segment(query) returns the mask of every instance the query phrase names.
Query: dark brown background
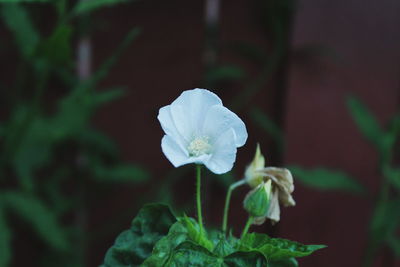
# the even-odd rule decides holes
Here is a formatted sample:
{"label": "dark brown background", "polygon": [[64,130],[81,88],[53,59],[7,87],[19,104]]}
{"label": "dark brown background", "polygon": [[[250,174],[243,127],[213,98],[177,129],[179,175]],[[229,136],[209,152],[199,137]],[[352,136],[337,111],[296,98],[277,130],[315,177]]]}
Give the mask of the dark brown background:
{"label": "dark brown background", "polygon": [[[377,169],[377,156],[372,146],[363,139],[351,119],[345,105],[345,97],[350,93],[359,96],[384,124],[399,106],[400,42],[400,2],[393,0],[348,0],[344,1],[310,0],[298,2],[294,15],[287,62],[251,101],[238,113],[248,126],[249,138],[245,147],[239,149],[236,167],[237,180],[253,155],[256,143],[260,142],[268,163],[272,165],[296,164],[308,167],[324,166],[348,172],[355,177],[372,192],[376,191],[380,179]],[[163,133],[156,118],[159,108],[170,103],[184,90],[202,86],[204,71],[203,57],[205,38],[204,15],[204,1],[194,0],[148,0],[121,6],[96,13],[95,19],[107,21],[106,27],[98,31],[92,38],[94,67],[98,66],[118,44],[132,27],[139,26],[143,32],[119,61],[102,86],[126,85],[127,95],[97,112],[94,124],[119,144],[123,160],[141,164],[152,171],[153,180],[150,185],[134,187],[109,187],[114,194],[109,200],[100,198],[90,204],[91,217],[88,232],[97,234],[104,225],[113,225],[112,232],[102,233],[102,237],[90,244],[89,267],[100,264],[108,247],[110,247],[116,235],[128,226],[148,192],[160,185],[164,175],[173,168],[161,152],[160,144]],[[360,266],[367,237],[367,226],[373,201],[342,193],[322,193],[297,184],[294,196],[298,206],[283,210],[281,222],[275,227],[262,227],[257,229],[304,243],[328,244],[328,248],[299,261],[302,266]],[[255,1],[241,0],[222,1],[219,33],[221,44],[239,41],[255,43],[269,51],[274,44],[260,25]],[[285,130],[287,144],[284,156],[277,155],[274,141],[251,121],[248,112],[255,105],[259,106]],[[208,225],[219,225],[225,192],[210,180],[204,194]],[[257,67],[236,56],[230,50],[220,49],[218,62],[241,64],[252,78],[258,72]],[[178,184],[175,194],[178,202],[193,201],[194,177],[189,176]],[[237,230],[244,222],[245,214],[242,209],[241,202],[245,189],[234,194],[231,219]],[[217,88],[208,88],[219,94],[228,108],[230,101],[243,87],[237,83],[230,83]],[[383,252],[374,266],[400,266],[400,261],[395,262]],[[309,47],[318,47],[321,53],[305,53]],[[122,213],[126,214],[125,219],[114,222]]]}

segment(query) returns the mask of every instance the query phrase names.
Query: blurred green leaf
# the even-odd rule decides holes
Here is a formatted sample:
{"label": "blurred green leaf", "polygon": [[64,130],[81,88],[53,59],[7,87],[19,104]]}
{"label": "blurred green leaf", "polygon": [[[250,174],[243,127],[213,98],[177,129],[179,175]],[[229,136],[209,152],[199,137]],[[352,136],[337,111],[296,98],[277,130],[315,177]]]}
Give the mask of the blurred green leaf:
{"label": "blurred green leaf", "polygon": [[398,211],[400,204],[400,200],[381,200],[376,203],[371,220],[370,219],[369,236],[370,240],[368,244],[367,253],[368,257],[373,258],[381,244],[391,239],[395,232],[400,222],[400,214]]}
{"label": "blurred green leaf", "polygon": [[94,178],[100,181],[105,182],[141,182],[149,179],[150,175],[146,170],[141,167],[133,165],[127,164],[119,164],[114,166],[106,167],[99,165],[95,166],[95,173]]}
{"label": "blurred green leaf", "polygon": [[115,88],[110,88],[106,90],[102,91],[98,91],[93,97],[93,101],[95,105],[98,105],[110,102],[122,97],[124,94],[125,93],[124,88],[117,87]]}
{"label": "blurred green leaf", "polygon": [[142,208],[132,222],[131,228],[121,233],[117,238],[114,245],[107,251],[104,261],[103,267],[109,267],[122,266],[126,267],[133,266],[138,266],[143,263],[143,261],[151,255],[154,246],[161,238],[167,234],[170,228],[176,221],[175,217],[170,210],[168,206],[161,204],[148,204]]}
{"label": "blurred green leaf", "polygon": [[41,42],[38,47],[38,56],[43,58],[48,62],[54,65],[66,65],[71,66],[72,62],[72,50],[71,45],[72,27],[66,24],[62,24],[57,26],[51,35],[51,36]]}
{"label": "blurred green leaf", "polygon": [[112,67],[116,62],[121,55],[137,37],[140,33],[140,29],[138,28],[134,28],[127,34],[121,44],[115,49],[113,53],[99,68],[89,79],[84,81],[80,84],[76,90],[80,90],[90,88],[94,88],[97,83],[101,81],[109,72]]}
{"label": "blurred green leaf", "polygon": [[54,1],[52,0],[0,0],[0,3],[44,3]]}
{"label": "blurred green leaf", "polygon": [[364,194],[366,190],[358,181],[347,174],[342,172],[321,168],[309,169],[309,170],[296,166],[289,166],[288,169],[292,172],[295,179],[299,181],[306,186],[320,190],[340,191],[345,192],[357,194]]}
{"label": "blurred green leaf", "polygon": [[[19,48],[22,55],[27,58],[31,56],[35,51],[40,39],[39,35],[34,27],[32,22],[29,17],[28,11],[23,7],[16,4],[7,4],[2,6],[2,16],[5,23],[14,36],[16,44]],[[18,1],[12,1],[15,2],[20,2]]]}
{"label": "blurred green leaf", "polygon": [[242,79],[245,77],[245,73],[243,69],[240,67],[232,65],[221,65],[223,66],[218,66],[213,68],[208,71],[207,71],[205,79],[209,82],[212,83],[222,82],[229,81],[234,81]]}
{"label": "blurred green leaf", "polygon": [[202,246],[190,241],[184,241],[175,248],[171,256],[167,261],[166,266],[209,266],[222,267],[223,265],[215,255]]}
{"label": "blurred green leaf", "polygon": [[65,250],[69,247],[64,230],[59,224],[55,215],[41,200],[34,196],[17,192],[7,191],[1,193],[0,197],[3,202],[6,209],[13,212],[30,224],[39,236],[53,248],[59,250]]}
{"label": "blurred green leaf", "polygon": [[79,15],[93,11],[99,8],[112,6],[113,5],[130,2],[130,0],[86,0],[84,1],[80,0],[76,5],[73,10],[73,14],[75,15]]}
{"label": "blurred green leaf", "polygon": [[395,236],[390,236],[388,240],[387,241],[388,244],[393,251],[397,258],[400,258],[400,238],[398,238]]}
{"label": "blurred green leaf", "polygon": [[382,155],[387,157],[390,152],[395,141],[395,136],[389,133],[386,133],[383,131],[376,118],[360,100],[355,97],[351,96],[347,98],[347,105],[349,109],[353,119],[357,125],[360,131],[366,138],[370,142],[375,145]]}
{"label": "blurred green leaf", "polygon": [[268,117],[263,111],[258,108],[253,108],[250,113],[251,117],[254,122],[271,136],[277,144],[280,152],[283,152],[284,144],[284,135],[282,131],[277,124]]}
{"label": "blurred green leaf", "polygon": [[388,167],[384,167],[383,170],[385,178],[389,180],[389,182],[399,190],[400,190],[400,170],[399,168],[395,169],[397,168]]}
{"label": "blurred green leaf", "polygon": [[253,62],[260,65],[265,65],[268,60],[268,56],[265,48],[258,45],[249,43],[242,42],[238,42],[230,46],[233,50],[234,50],[240,55],[247,59],[248,59]]}
{"label": "blurred green leaf", "polygon": [[0,203],[0,265],[1,267],[5,267],[9,266],[12,254],[11,245],[11,231],[6,221],[5,214],[2,203]]}

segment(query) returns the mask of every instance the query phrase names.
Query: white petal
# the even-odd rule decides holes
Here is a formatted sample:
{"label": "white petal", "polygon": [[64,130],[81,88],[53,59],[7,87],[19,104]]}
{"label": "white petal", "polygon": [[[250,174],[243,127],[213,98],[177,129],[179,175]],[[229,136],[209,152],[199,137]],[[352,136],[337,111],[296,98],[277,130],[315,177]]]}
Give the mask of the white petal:
{"label": "white petal", "polygon": [[235,141],[235,134],[232,129],[228,129],[226,132],[222,133],[213,145],[213,153],[211,157],[205,164],[207,168],[211,171],[216,174],[222,174],[227,172],[231,170],[235,161],[236,157],[236,150],[237,152]]}
{"label": "white petal", "polygon": [[165,155],[170,162],[176,167],[178,167],[193,162],[189,157],[187,153],[187,151],[182,150],[180,146],[175,142],[173,138],[168,135],[164,135],[164,136],[161,143],[162,150]]}
{"label": "white petal", "polygon": [[187,152],[188,140],[185,139],[178,131],[174,122],[172,118],[170,105],[160,108],[159,112],[158,117],[157,117],[160,123],[162,128],[166,134],[172,138],[186,154],[188,154]]}
{"label": "white petal", "polygon": [[204,122],[205,116],[209,108],[215,105],[222,106],[222,101],[218,96],[211,92],[205,89],[200,89],[196,88],[196,89],[184,91],[171,105],[171,111],[173,119],[178,130],[185,138],[191,138],[195,135],[197,136],[202,127]]}
{"label": "white petal", "polygon": [[244,145],[247,139],[247,131],[245,125],[241,119],[234,113],[225,107],[221,106],[212,106],[208,111],[204,123],[203,130],[203,134],[212,138],[217,139],[219,135],[225,132],[229,129],[233,129],[234,133],[236,147],[240,147]]}

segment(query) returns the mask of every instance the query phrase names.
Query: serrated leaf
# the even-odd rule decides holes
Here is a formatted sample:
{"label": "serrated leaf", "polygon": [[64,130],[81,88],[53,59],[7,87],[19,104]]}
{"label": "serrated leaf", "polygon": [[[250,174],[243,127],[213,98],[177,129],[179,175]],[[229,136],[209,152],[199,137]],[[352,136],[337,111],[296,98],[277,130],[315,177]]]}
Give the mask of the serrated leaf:
{"label": "serrated leaf", "polygon": [[[2,7],[2,16],[5,23],[14,36],[15,41],[20,50],[21,54],[27,58],[31,56],[34,52],[38,44],[40,38],[32,22],[26,9],[16,4],[7,4]],[[21,1],[8,1],[8,3],[16,3]]]}
{"label": "serrated leaf", "polygon": [[261,253],[254,251],[252,252],[235,252],[224,258],[224,265],[222,266],[231,267],[261,267],[268,266],[270,265],[266,265],[266,262],[264,257]]}
{"label": "serrated leaf", "polygon": [[190,218],[185,215],[184,217],[179,218],[179,220],[186,228],[188,232],[188,237],[196,243],[204,247],[210,251],[214,250],[213,249],[213,245],[212,242],[208,239],[207,234],[205,229],[202,234],[200,231],[200,228],[198,224],[194,219]]}
{"label": "serrated leaf", "polygon": [[8,224],[7,224],[5,216],[5,213],[3,209],[2,203],[0,203],[0,266],[4,267],[9,266],[12,254],[11,245],[11,231]]}
{"label": "serrated leaf", "polygon": [[306,186],[320,190],[339,191],[357,194],[364,194],[366,190],[359,182],[345,173],[338,171],[334,171],[327,169],[322,168],[308,169],[309,170],[296,166],[289,166],[288,168],[292,173],[295,179],[299,181]]}
{"label": "serrated leaf", "polygon": [[166,266],[176,267],[181,266],[211,266],[215,267],[222,266],[223,260],[217,257],[207,249],[193,242],[189,241],[184,241],[175,248],[173,253],[170,258],[166,264]]}
{"label": "serrated leaf", "polygon": [[323,245],[304,245],[297,242],[279,238],[271,238],[264,234],[254,233],[250,233],[245,236],[241,239],[241,243],[240,250],[245,251],[256,251],[262,253],[268,261],[276,261],[283,260],[295,257],[302,257],[307,256],[311,254],[315,251],[327,247]]}
{"label": "serrated leaf", "polygon": [[84,1],[78,1],[75,7],[74,6],[73,14],[75,15],[79,15],[90,12],[103,7],[107,7],[112,6],[118,4],[130,2],[130,0],[88,0]]}
{"label": "serrated leaf", "polygon": [[150,267],[165,266],[165,264],[170,257],[176,247],[180,244],[188,239],[188,235],[186,227],[182,225],[183,224],[179,222],[175,222],[171,227],[167,235],[162,238],[155,244],[154,248],[150,257],[149,257],[143,262],[142,267]]}
{"label": "serrated leaf", "polygon": [[119,164],[112,166],[105,167],[107,166],[95,166],[95,173],[94,178],[100,181],[107,182],[141,182],[149,179],[150,175],[146,170],[139,166],[128,164]]}
{"label": "serrated leaf", "polygon": [[59,223],[54,213],[39,199],[32,195],[29,195],[18,192],[13,192],[10,191],[1,193],[1,198],[4,202],[4,206],[7,210],[16,214],[32,227],[40,238],[46,242],[53,248],[62,251],[66,250],[69,245],[66,237],[66,233]]}
{"label": "serrated leaf", "polygon": [[154,245],[163,237],[168,233],[169,229],[176,221],[175,217],[170,210],[168,206],[161,204],[148,204],[142,208],[132,222],[131,228],[121,233],[117,238],[114,245],[108,250],[105,257],[103,266],[107,267],[124,266],[137,266],[143,263],[143,261],[151,255]]}

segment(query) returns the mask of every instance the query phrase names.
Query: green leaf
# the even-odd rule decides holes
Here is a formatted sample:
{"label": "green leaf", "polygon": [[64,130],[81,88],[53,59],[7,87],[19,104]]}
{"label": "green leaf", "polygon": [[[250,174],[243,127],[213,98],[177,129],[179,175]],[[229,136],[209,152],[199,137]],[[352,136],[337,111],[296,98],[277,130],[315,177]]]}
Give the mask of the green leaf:
{"label": "green leaf", "polygon": [[9,191],[1,193],[0,197],[4,203],[4,207],[8,210],[14,213],[31,225],[41,239],[45,241],[49,245],[55,249],[62,251],[66,250],[69,245],[66,237],[66,233],[59,223],[54,213],[39,199],[32,195],[29,195],[18,192],[13,192]]}
{"label": "green leaf", "polygon": [[354,97],[347,97],[347,103],[348,109],[349,109],[353,119],[357,125],[361,133],[365,136],[367,140],[374,144],[380,153],[385,156],[389,153],[394,143],[395,139],[393,135],[389,133],[385,133],[382,129],[378,122],[376,118],[360,100]]}
{"label": "green leaf", "polygon": [[395,187],[399,190],[400,190],[400,169],[398,168],[386,167],[386,165],[383,169],[383,172],[386,179]]}
{"label": "green leaf", "polygon": [[226,263],[222,266],[233,267],[261,267],[268,266],[270,265],[266,265],[266,262],[264,256],[260,253],[256,251],[251,251],[253,252],[235,252],[224,258],[224,263]]}
{"label": "green leaf", "polygon": [[149,267],[164,266],[167,261],[171,256],[175,248],[180,244],[188,239],[188,232],[185,226],[180,222],[175,222],[171,227],[167,235],[162,238],[156,243],[152,252],[151,256],[146,259],[141,266],[144,267]]}
{"label": "green leaf", "polygon": [[233,246],[225,237],[221,232],[219,235],[218,241],[212,252],[220,257],[224,257],[235,252],[235,250]]}
{"label": "green leaf", "polygon": [[0,266],[5,266],[3,267],[9,266],[12,254],[11,245],[11,231],[6,221],[5,214],[3,207],[0,202],[0,255]]}
{"label": "green leaf", "polygon": [[223,259],[217,257],[207,249],[193,242],[189,241],[184,241],[175,248],[173,253],[170,258],[166,264],[166,266],[176,267],[181,266],[212,266],[216,267],[221,265],[222,267]]}
{"label": "green leaf", "polygon": [[187,228],[188,232],[188,237],[196,243],[204,247],[210,251],[212,251],[214,246],[213,246],[212,242],[208,239],[205,229],[203,233],[200,232],[200,228],[197,223],[194,219],[190,218],[185,215],[184,217],[179,218],[179,221]]}
{"label": "green leaf", "polygon": [[95,166],[95,173],[94,178],[100,181],[107,182],[141,182],[149,179],[150,175],[146,170],[139,166],[132,165],[128,164],[119,164],[114,166],[106,167],[99,165]]}
{"label": "green leaf", "polygon": [[96,92],[96,94],[92,97],[94,97],[93,101],[95,105],[99,105],[113,101],[116,99],[121,98],[124,94],[125,92],[123,88],[111,88],[113,89],[109,89],[102,91]]}
{"label": "green leaf", "polygon": [[267,133],[272,137],[277,144],[280,152],[283,152],[284,146],[284,135],[282,131],[277,124],[268,117],[263,111],[258,108],[253,108],[251,111],[250,115],[252,120]]}
{"label": "green leaf", "polygon": [[[5,23],[14,36],[17,45],[22,55],[27,58],[31,56],[34,52],[38,44],[40,38],[32,22],[26,9],[16,4],[7,4],[2,7],[2,16]],[[10,2],[14,2],[15,3],[20,1],[7,1]]]}
{"label": "green leaf", "polygon": [[72,62],[72,50],[71,46],[72,28],[71,26],[64,24],[60,24],[62,25],[57,26],[51,36],[40,43],[37,50],[37,56],[41,57],[51,64],[58,65],[67,65],[71,66]]}
{"label": "green leaf", "polygon": [[393,251],[397,258],[400,258],[400,239],[395,237],[396,236],[390,236],[387,242],[389,246]]}
{"label": "green leaf", "polygon": [[0,3],[43,3],[50,2],[53,0],[0,0]]}
{"label": "green leaf", "polygon": [[205,78],[208,82],[213,83],[228,81],[234,81],[243,79],[245,77],[245,73],[244,70],[240,67],[232,65],[223,65],[210,69],[206,74],[206,78]]}
{"label": "green leaf", "polygon": [[366,190],[359,182],[345,173],[337,171],[334,171],[322,168],[309,169],[309,170],[296,166],[289,166],[288,168],[293,174],[294,178],[298,180],[306,186],[320,190],[324,190],[339,191],[351,193],[356,194],[364,194]]}
{"label": "green leaf", "polygon": [[121,44],[115,49],[113,53],[99,68],[89,79],[82,82],[76,89],[78,91],[84,89],[90,88],[94,88],[96,84],[100,82],[102,79],[106,77],[111,68],[116,62],[121,55],[137,37],[140,33],[140,32],[139,28],[134,28],[127,34]]}
{"label": "green leaf", "polygon": [[78,1],[78,2],[74,8],[73,13],[75,15],[79,15],[93,11],[99,8],[112,6],[113,5],[131,2],[128,0],[87,0],[85,1]]}
{"label": "green leaf", "polygon": [[148,204],[142,208],[132,222],[131,228],[121,233],[117,238],[114,245],[108,250],[105,257],[103,266],[107,267],[124,266],[137,266],[143,263],[144,260],[150,256],[154,246],[160,239],[168,233],[169,229],[176,221],[175,217],[170,210],[168,206],[161,204]]}
{"label": "green leaf", "polygon": [[311,254],[315,251],[327,247],[323,245],[305,245],[292,241],[284,239],[276,238],[271,238],[264,234],[254,233],[250,233],[241,239],[241,244],[240,249],[243,251],[256,251],[262,253],[268,261],[276,261],[288,259],[294,257],[302,257],[307,256]]}

